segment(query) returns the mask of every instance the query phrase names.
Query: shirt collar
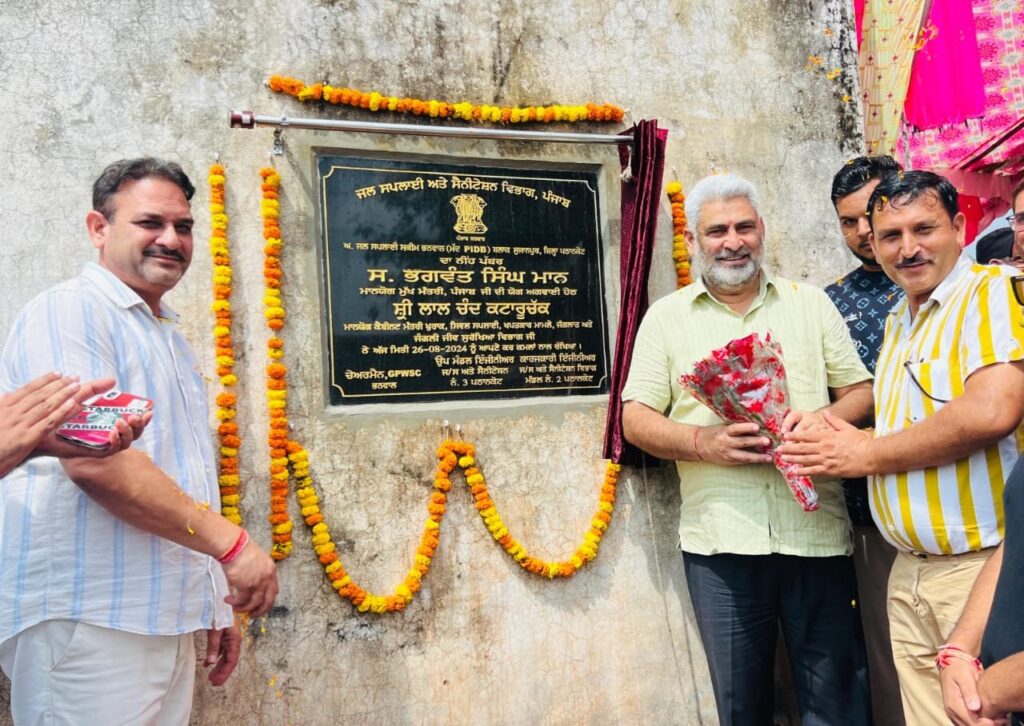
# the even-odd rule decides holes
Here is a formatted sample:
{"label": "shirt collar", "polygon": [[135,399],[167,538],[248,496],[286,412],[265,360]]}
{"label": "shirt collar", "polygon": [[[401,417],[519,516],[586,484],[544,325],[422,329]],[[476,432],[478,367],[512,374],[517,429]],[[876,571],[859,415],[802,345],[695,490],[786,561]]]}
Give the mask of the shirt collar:
{"label": "shirt collar", "polygon": [[953,267],[949,273],[932,292],[925,304],[922,308],[934,301],[936,306],[941,306],[947,302],[956,289],[960,282],[969,271],[973,263],[965,254],[961,253]]}
{"label": "shirt collar", "polygon": [[[763,266],[760,270],[759,290],[757,295],[748,312],[756,308],[764,299],[768,291],[769,286],[775,290],[777,284],[766,269]],[[724,306],[707,288],[701,275],[688,287],[693,289],[694,299],[695,303],[703,297],[715,304],[720,306]]]}
{"label": "shirt collar", "polygon": [[[115,275],[105,268],[94,262],[88,262],[82,272],[82,277],[94,283],[101,292],[116,305],[123,309],[127,309],[141,305],[146,311],[151,313],[150,308],[140,296]],[[178,322],[180,316],[162,301],[159,319]]]}

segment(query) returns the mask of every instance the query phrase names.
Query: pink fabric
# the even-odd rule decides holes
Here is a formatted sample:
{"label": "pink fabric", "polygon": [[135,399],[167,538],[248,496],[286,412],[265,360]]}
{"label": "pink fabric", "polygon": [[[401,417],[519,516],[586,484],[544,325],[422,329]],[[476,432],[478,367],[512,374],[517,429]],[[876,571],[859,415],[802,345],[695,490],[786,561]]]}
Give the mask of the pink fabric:
{"label": "pink fabric", "polygon": [[863,19],[865,11],[865,7],[867,0],[854,0],[855,23],[857,38],[857,50],[859,51],[863,38]]}
{"label": "pink fabric", "polygon": [[[1024,150],[1024,128],[1011,131],[1024,117],[1024,8],[1018,0],[974,0],[972,4],[985,93],[985,111],[983,119],[938,129],[915,131],[908,125],[904,126],[907,143],[898,151],[900,158],[908,157],[912,168],[958,167],[981,170],[1021,155]],[[989,144],[1005,136],[1006,141],[990,152],[981,154]],[[1014,169],[1003,169],[1002,173],[1015,174]],[[1019,161],[1014,168],[1020,171]]]}
{"label": "pink fabric", "polygon": [[929,16],[922,24],[918,42],[922,44],[915,54],[904,110],[905,121],[917,129],[933,129],[982,116],[985,110],[985,92],[977,38],[970,0],[932,0]]}

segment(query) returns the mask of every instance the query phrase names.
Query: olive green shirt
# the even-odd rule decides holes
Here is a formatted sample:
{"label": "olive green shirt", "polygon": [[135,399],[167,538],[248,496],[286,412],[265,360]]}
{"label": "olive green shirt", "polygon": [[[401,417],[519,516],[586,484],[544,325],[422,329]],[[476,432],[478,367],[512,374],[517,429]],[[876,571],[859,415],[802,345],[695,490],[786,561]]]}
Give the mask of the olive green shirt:
{"label": "olive green shirt", "polygon": [[[655,302],[640,324],[622,400],[640,402],[683,424],[709,426],[724,423],[710,409],[683,390],[677,379],[713,350],[757,331],[763,338],[768,333],[781,345],[792,409],[814,411],[830,404],[829,389],[847,386],[872,379],[857,352],[841,315],[822,290],[769,275],[762,269],[760,292],[747,312],[741,316],[714,298],[700,280]],[[818,557],[851,554],[850,524],[841,487],[838,479],[816,479],[820,509],[805,513],[778,470],[771,464],[724,466],[698,461],[677,461],[681,492],[680,547],[685,551],[703,555],[729,553],[756,555],[774,553]]]}

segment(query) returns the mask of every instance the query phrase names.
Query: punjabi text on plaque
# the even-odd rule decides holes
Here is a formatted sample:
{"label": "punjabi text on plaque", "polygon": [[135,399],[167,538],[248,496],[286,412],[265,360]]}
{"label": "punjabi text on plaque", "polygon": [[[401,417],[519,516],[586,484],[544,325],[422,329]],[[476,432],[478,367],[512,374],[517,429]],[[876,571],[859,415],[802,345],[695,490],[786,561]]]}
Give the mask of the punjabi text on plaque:
{"label": "punjabi text on plaque", "polygon": [[587,168],[531,169],[317,154],[329,342],[327,360],[330,403],[337,405],[594,394],[607,393],[608,369],[603,262],[596,171]]}

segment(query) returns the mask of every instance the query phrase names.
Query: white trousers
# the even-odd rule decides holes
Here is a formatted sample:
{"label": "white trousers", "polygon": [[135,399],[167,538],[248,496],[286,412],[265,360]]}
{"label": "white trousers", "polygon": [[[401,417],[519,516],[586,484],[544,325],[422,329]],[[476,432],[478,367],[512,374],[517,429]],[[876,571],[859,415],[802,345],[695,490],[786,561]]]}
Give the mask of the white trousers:
{"label": "white trousers", "polygon": [[27,629],[0,645],[0,666],[11,681],[11,710],[15,726],[94,726],[98,724],[120,725],[187,726],[191,710],[196,663],[192,633],[179,636],[140,635],[68,620],[49,620]]}

